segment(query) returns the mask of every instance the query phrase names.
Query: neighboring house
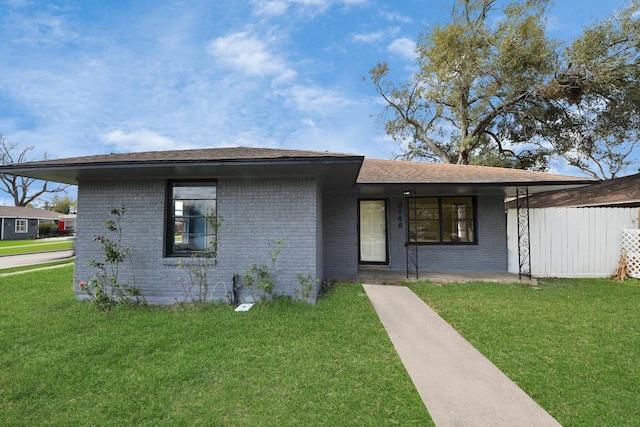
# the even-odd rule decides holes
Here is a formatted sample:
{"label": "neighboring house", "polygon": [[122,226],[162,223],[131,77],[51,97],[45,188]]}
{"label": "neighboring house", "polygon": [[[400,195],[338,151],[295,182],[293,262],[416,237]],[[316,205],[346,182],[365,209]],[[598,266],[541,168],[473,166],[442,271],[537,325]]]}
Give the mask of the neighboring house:
{"label": "neighboring house", "polygon": [[13,240],[32,239],[38,237],[38,224],[45,222],[52,223],[57,223],[60,215],[59,213],[47,210],[27,207],[20,207],[0,206],[0,240]]}
{"label": "neighboring house", "polygon": [[71,234],[75,233],[76,227],[76,222],[77,214],[60,214],[58,222],[58,227],[57,232],[63,234]]}
{"label": "neighboring house", "polygon": [[[503,199],[521,186],[533,192],[588,184],[593,180],[510,169],[366,159],[362,156],[335,153],[238,147],[226,148],[103,155],[24,163],[0,167],[1,172],[78,185],[78,209],[76,247],[75,290],[79,293],[78,282],[89,278],[96,272],[87,264],[90,259],[103,260],[100,247],[93,237],[106,234],[104,224],[113,208],[126,207],[122,224],[124,244],[130,246],[134,261],[136,282],[150,303],[170,303],[183,297],[186,271],[178,268],[180,258],[188,264],[192,256],[217,238],[218,252],[215,269],[209,273],[213,283],[224,283],[228,289],[251,264],[270,263],[269,255],[278,240],[284,239],[284,245],[278,257],[275,274],[277,293],[291,295],[300,287],[298,274],[322,280],[352,278],[364,271],[393,271],[410,273],[418,270],[507,272],[506,218]],[[222,222],[219,228],[207,226],[206,216],[213,216]],[[218,286],[214,298],[225,299],[224,287]],[[315,284],[310,300],[314,302],[319,284]]]}
{"label": "neighboring house", "polygon": [[[531,275],[541,277],[607,277],[613,274],[620,260],[623,241],[628,238],[622,235],[635,233],[622,231],[640,228],[640,174],[633,175],[599,182],[587,186],[531,195],[528,199],[529,214]],[[514,202],[508,202],[507,206],[508,212],[509,272],[518,273],[517,215]],[[640,268],[640,259],[630,261],[637,265],[636,269]]]}

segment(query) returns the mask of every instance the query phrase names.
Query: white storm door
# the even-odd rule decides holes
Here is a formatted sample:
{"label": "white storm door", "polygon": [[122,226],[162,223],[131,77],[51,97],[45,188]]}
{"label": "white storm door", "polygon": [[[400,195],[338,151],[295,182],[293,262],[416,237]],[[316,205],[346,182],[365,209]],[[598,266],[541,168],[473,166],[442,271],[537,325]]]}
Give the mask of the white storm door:
{"label": "white storm door", "polygon": [[367,263],[387,263],[387,241],[386,204],[386,200],[360,200],[359,205],[359,224],[360,262]]}

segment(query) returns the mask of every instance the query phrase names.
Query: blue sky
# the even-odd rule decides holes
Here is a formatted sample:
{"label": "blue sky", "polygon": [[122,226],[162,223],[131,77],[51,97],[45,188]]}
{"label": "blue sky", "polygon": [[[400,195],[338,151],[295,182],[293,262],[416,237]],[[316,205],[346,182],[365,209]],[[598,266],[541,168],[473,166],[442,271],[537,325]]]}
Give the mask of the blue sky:
{"label": "blue sky", "polygon": [[[420,32],[431,24],[447,20],[453,0],[229,0],[176,1],[82,0],[70,1],[0,0],[0,132],[12,143],[36,146],[31,158],[38,159],[45,151],[52,158],[120,152],[231,146],[248,146],[321,150],[361,154],[369,157],[390,158],[399,151],[374,118],[384,107],[371,85],[361,79],[379,61],[388,61],[398,80],[408,77],[411,70],[414,44]],[[548,15],[549,36],[569,41],[594,19],[602,19],[628,3],[621,0],[558,0]]]}

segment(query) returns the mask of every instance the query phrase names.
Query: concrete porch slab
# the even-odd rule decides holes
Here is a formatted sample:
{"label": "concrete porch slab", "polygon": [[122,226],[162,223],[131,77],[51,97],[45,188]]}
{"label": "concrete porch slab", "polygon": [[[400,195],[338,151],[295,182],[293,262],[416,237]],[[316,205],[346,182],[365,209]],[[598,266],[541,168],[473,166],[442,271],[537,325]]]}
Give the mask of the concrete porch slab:
{"label": "concrete porch slab", "polygon": [[356,276],[343,277],[337,280],[341,282],[355,283],[385,284],[402,283],[408,282],[427,281],[434,283],[461,283],[479,281],[502,283],[522,283],[530,285],[534,285],[537,283],[535,278],[530,279],[524,276],[521,280],[518,275],[504,272],[452,272],[430,271],[420,271],[417,276],[415,272],[409,274],[408,279],[405,271],[371,268],[361,268]]}

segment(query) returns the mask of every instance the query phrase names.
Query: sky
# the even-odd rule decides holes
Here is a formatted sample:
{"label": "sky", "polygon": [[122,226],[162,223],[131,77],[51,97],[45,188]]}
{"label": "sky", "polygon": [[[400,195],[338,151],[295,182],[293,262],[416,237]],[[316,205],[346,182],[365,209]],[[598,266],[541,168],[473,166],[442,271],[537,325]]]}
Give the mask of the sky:
{"label": "sky", "polygon": [[[397,144],[387,137],[378,117],[384,106],[370,82],[362,80],[377,62],[388,61],[396,82],[407,80],[412,72],[415,43],[420,33],[435,24],[448,21],[453,0],[108,0],[0,0],[0,135],[22,148],[33,145],[29,160],[78,156],[141,151],[240,146],[313,150],[358,154],[374,158],[391,158],[400,153]],[[548,36],[568,41],[580,35],[584,27],[628,4],[623,0],[558,0],[548,13]]]}

